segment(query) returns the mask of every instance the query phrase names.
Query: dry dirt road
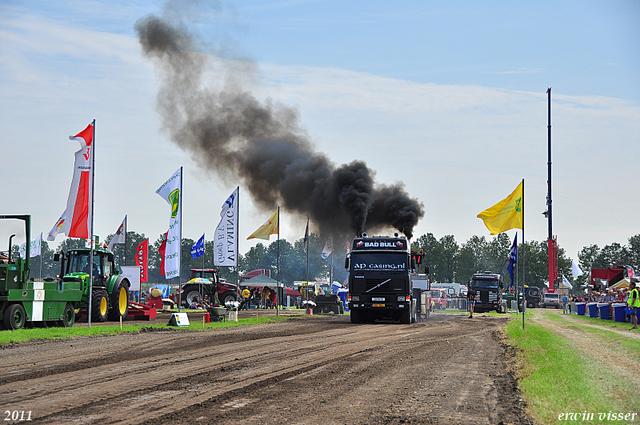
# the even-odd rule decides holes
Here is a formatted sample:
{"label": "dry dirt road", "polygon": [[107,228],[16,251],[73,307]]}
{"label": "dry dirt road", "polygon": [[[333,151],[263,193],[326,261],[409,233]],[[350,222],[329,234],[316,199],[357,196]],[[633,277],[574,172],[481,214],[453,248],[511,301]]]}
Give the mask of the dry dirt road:
{"label": "dry dirt road", "polygon": [[499,331],[506,319],[502,317],[480,317],[468,320],[465,315],[436,314],[427,322],[411,324],[350,324],[348,316],[305,316],[283,322],[202,332],[189,332],[169,328],[132,334],[24,343],[0,347],[0,412],[30,411],[32,423],[222,424],[467,424],[532,423],[525,415],[514,378],[508,371],[505,346],[500,342]]}

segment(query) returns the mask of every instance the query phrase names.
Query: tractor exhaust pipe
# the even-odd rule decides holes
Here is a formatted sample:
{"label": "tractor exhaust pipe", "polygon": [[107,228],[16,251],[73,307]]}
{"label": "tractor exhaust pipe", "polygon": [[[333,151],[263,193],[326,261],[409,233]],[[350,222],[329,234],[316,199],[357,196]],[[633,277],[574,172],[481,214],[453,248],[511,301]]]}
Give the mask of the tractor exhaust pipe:
{"label": "tractor exhaust pipe", "polygon": [[8,259],[7,262],[9,265],[11,262],[12,244],[12,239],[17,235],[13,234],[12,234],[9,239]]}

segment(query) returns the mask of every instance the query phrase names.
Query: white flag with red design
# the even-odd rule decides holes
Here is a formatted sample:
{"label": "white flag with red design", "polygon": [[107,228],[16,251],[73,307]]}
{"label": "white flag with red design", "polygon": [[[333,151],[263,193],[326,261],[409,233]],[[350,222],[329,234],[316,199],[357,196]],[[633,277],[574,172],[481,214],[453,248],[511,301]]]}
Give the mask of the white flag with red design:
{"label": "white flag with red design", "polygon": [[92,205],[92,180],[93,150],[93,124],[89,124],[83,131],[74,136],[69,136],[70,140],[77,140],[80,144],[80,150],[75,152],[74,171],[66,211],[67,216],[61,231],[68,237],[90,239],[90,221]]}

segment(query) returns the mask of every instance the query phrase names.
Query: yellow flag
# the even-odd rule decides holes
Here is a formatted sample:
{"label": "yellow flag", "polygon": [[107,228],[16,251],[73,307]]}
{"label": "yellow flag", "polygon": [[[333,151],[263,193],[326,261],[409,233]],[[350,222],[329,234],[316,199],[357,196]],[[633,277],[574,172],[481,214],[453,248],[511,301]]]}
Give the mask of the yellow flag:
{"label": "yellow flag", "polygon": [[279,210],[276,211],[269,219],[247,238],[247,240],[257,238],[268,240],[271,234],[278,234],[279,226],[279,219],[278,214]]}
{"label": "yellow flag", "polygon": [[509,196],[493,206],[479,213],[477,217],[483,220],[485,225],[491,233],[492,236],[514,228],[523,229],[523,182],[521,182],[513,192]]}

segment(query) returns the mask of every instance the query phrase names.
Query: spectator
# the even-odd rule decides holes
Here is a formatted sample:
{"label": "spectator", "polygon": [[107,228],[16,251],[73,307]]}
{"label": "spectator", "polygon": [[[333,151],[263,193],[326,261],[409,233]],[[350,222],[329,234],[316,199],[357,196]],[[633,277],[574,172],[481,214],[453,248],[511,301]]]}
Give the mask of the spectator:
{"label": "spectator", "polygon": [[268,305],[270,292],[269,288],[265,286],[262,291],[261,296],[261,302],[264,309],[268,308]]}
{"label": "spectator", "polygon": [[568,314],[568,296],[566,295],[565,294],[562,298],[563,310],[563,314]]}
{"label": "spectator", "polygon": [[628,308],[633,309],[630,313],[633,325],[633,329],[637,329],[637,308],[640,307],[640,295],[636,287],[636,283],[632,280],[630,283],[630,288],[629,297],[627,302]]}
{"label": "spectator", "polygon": [[274,290],[270,290],[269,298],[270,304],[270,308],[277,308],[277,302],[276,291]]}
{"label": "spectator", "polygon": [[474,310],[476,296],[476,292],[474,290],[470,289],[469,289],[467,295],[468,299],[469,311],[470,315],[467,317],[472,319]]}
{"label": "spectator", "polygon": [[244,299],[245,309],[248,310],[250,309],[250,304],[251,304],[250,300],[251,296],[251,291],[247,288],[245,287],[242,291],[242,295]]}

